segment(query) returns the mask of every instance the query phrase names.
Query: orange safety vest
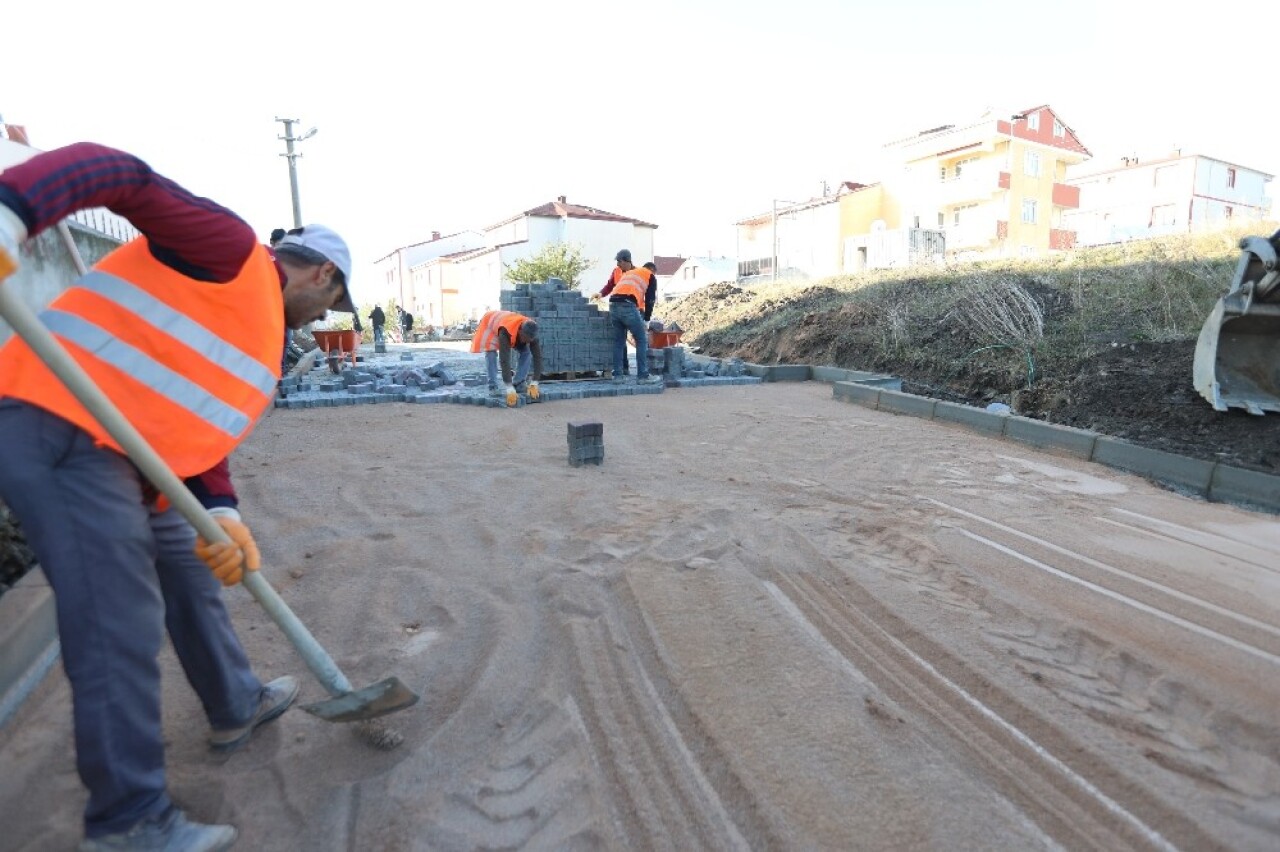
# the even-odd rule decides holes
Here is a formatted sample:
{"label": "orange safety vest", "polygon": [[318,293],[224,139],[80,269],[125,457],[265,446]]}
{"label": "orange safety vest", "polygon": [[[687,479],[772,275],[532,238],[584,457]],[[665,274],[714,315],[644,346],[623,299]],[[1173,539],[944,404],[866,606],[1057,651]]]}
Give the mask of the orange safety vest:
{"label": "orange safety vest", "polygon": [[510,337],[512,347],[516,345],[519,329],[529,319],[523,315],[516,312],[494,310],[483,315],[473,336],[470,352],[475,353],[499,350],[498,333],[500,329],[506,329]]}
{"label": "orange safety vest", "polygon": [[635,298],[638,308],[643,312],[645,308],[647,288],[653,272],[642,267],[637,267],[622,274],[610,294],[617,295],[627,295]]}
{"label": "orange safety vest", "polygon": [[[111,252],[39,314],[42,322],[180,478],[202,474],[227,456],[247,435],[273,399],[278,381],[284,334],[284,310],[279,275],[267,247],[257,245],[235,279],[226,283],[201,282],[179,273],[153,258],[145,239],[140,237]],[[21,399],[77,425],[102,445],[122,453],[119,446],[20,338],[13,337],[0,348],[0,396]]]}

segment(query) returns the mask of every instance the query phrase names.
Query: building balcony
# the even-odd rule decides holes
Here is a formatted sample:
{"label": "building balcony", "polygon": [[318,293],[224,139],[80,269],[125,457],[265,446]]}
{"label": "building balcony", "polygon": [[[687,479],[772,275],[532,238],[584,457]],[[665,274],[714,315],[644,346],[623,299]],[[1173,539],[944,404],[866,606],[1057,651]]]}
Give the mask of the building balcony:
{"label": "building balcony", "polygon": [[993,236],[997,232],[990,221],[949,227],[945,229],[945,242],[947,251],[962,249],[981,247],[985,246],[992,242]]}
{"label": "building balcony", "polygon": [[930,187],[923,187],[930,201],[939,207],[945,207],[972,202],[978,202],[986,200],[1001,190],[1001,173],[984,169],[965,172],[962,176],[935,183]]}
{"label": "building balcony", "polygon": [[1056,229],[1050,229],[1049,236],[1049,246],[1050,250],[1069,250],[1075,247],[1076,243],[1076,232],[1072,230]]}
{"label": "building balcony", "polygon": [[1063,208],[1076,209],[1080,207],[1080,187],[1058,183],[1054,183],[1052,187],[1052,204]]}

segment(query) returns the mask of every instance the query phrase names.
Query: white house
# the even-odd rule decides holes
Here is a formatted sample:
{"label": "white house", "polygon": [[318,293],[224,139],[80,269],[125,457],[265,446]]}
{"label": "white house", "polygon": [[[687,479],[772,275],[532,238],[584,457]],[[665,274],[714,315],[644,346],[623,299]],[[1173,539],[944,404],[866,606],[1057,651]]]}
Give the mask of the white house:
{"label": "white house", "polygon": [[712,283],[736,281],[738,265],[735,259],[724,257],[691,257],[684,260],[664,288],[660,283],[659,292],[660,301],[680,298]]}
{"label": "white house", "polygon": [[1234,219],[1261,219],[1267,215],[1267,186],[1273,175],[1219,159],[1176,151],[1168,156],[1147,160],[1136,157],[1123,158],[1120,165],[1068,174],[1066,183],[1080,188],[1080,208],[1063,214],[1063,227],[1077,231],[1077,245],[1092,245],[1219,226]]}
{"label": "white house", "polygon": [[[436,230],[430,240],[399,248],[380,258],[374,264],[375,274],[373,282],[359,287],[358,296],[365,302],[385,305],[392,298],[401,306],[425,307],[425,300],[418,297],[414,290],[414,282],[410,270],[433,259],[460,252],[473,250],[485,245],[484,235],[476,231],[465,231],[443,236]],[[416,316],[419,311],[409,308]]]}
{"label": "white house", "polygon": [[592,264],[581,276],[579,287],[584,292],[596,292],[606,284],[615,265],[615,255],[622,248],[630,249],[635,264],[641,265],[653,256],[653,234],[658,226],[640,220],[582,205],[572,204],[562,195],[554,201],[525,211],[484,229],[484,246],[451,260],[458,285],[458,304],[467,318],[478,318],[484,311],[497,308],[500,290],[515,286],[504,277],[506,267],[516,260],[531,257],[548,245],[563,243],[579,245]]}
{"label": "white house", "polygon": [[[656,268],[655,277],[657,278],[659,299],[666,290],[674,274],[687,259],[680,256],[655,256],[651,259]],[[645,260],[640,260],[642,266]]]}
{"label": "white house", "polygon": [[855,184],[841,183],[835,193],[801,202],[787,202],[775,201],[770,211],[736,222],[737,238],[738,278],[772,277],[775,255],[777,259],[777,277],[821,278],[838,274],[841,270],[841,207],[839,200]]}

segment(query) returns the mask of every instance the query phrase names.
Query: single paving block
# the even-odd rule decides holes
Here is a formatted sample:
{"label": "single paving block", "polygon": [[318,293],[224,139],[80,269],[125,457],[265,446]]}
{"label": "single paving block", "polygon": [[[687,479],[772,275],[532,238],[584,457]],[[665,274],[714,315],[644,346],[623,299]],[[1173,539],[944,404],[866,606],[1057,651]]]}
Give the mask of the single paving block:
{"label": "single paving block", "polygon": [[570,421],[568,424],[568,436],[571,438],[579,438],[591,436],[603,436],[603,423],[596,421]]}

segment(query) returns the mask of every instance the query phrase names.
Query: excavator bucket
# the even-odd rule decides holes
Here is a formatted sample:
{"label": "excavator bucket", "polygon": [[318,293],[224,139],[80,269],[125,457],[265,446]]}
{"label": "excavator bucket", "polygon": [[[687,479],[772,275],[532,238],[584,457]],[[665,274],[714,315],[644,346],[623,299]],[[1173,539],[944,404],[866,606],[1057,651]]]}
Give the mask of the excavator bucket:
{"label": "excavator bucket", "polygon": [[1279,231],[1271,238],[1250,237],[1241,241],[1242,255],[1228,293],[1218,300],[1202,328],[1195,351],[1192,380],[1197,391],[1220,412],[1235,406],[1256,415],[1280,411],[1280,303],[1272,300],[1280,299],[1280,270],[1277,255],[1280,235]]}

